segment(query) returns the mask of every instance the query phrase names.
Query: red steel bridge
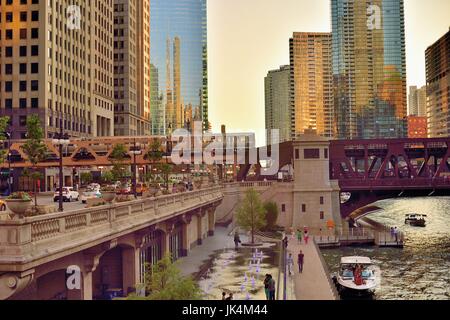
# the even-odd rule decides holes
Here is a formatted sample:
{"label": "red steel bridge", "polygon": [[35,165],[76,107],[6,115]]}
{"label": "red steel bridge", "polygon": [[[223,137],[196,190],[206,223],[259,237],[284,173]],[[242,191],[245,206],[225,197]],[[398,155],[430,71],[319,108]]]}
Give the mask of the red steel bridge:
{"label": "red steel bridge", "polygon": [[[351,194],[349,200],[341,204],[341,216],[347,217],[356,210],[379,200],[404,196],[450,195],[450,138],[434,138],[430,139],[386,139],[364,140],[330,140],[330,179],[338,180],[341,192]],[[280,168],[293,162],[293,153],[292,142],[280,143]],[[245,180],[251,165],[243,165],[238,176],[238,181]],[[259,174],[261,168],[255,168],[256,175],[252,179],[276,179],[276,177],[264,177]]]}

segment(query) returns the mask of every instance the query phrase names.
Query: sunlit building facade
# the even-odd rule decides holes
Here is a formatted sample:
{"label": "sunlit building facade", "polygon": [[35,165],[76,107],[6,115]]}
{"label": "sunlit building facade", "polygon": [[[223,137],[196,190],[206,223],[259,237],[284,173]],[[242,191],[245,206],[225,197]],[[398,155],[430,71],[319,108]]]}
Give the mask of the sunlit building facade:
{"label": "sunlit building facade", "polygon": [[366,0],[362,1],[346,0],[331,0],[332,23],[333,79],[335,112],[336,136],[340,139],[405,137],[407,133],[407,107],[404,8],[403,0]]}
{"label": "sunlit building facade", "polygon": [[266,138],[267,143],[272,142],[271,129],[279,130],[279,136],[280,142],[289,141],[291,137],[291,114],[290,110],[291,106],[290,99],[290,78],[291,74],[289,65],[280,67],[281,69],[269,71],[265,79],[265,127],[267,131]]}
{"label": "sunlit building facade", "polygon": [[312,33],[296,32],[290,40],[290,48],[291,94],[291,135],[294,137],[299,134],[312,131],[322,136],[329,137],[333,137],[334,133],[333,122],[333,98],[331,64],[331,33]]}
{"label": "sunlit building facade", "polygon": [[26,118],[32,113],[39,116],[47,138],[60,131],[61,120],[65,132],[74,137],[101,136],[113,136],[114,99],[113,92],[113,0],[99,1],[80,0],[71,8],[66,1],[48,0],[9,1],[3,0],[0,5],[0,69],[0,116],[9,116],[11,121],[12,139],[26,138]]}
{"label": "sunlit building facade", "polygon": [[151,102],[150,79],[151,75],[150,56],[150,0],[138,0],[134,1],[124,0],[114,0],[114,99],[115,97],[114,116],[115,128],[114,132],[116,136],[124,136],[147,135],[150,133],[150,106]]}
{"label": "sunlit building facade", "polygon": [[450,137],[450,30],[446,34],[426,50],[426,71],[427,93],[427,108],[428,130],[428,134],[430,138],[439,137]]}
{"label": "sunlit building facade", "polygon": [[426,116],[426,86],[420,87],[422,88],[417,88],[417,86],[410,86],[409,88],[408,103],[409,107],[408,111],[408,115],[417,116],[423,117]]}
{"label": "sunlit building facade", "polygon": [[[156,108],[158,116],[154,118],[152,110],[151,129],[153,134],[161,134],[161,128],[164,128],[164,133],[169,134],[178,128],[186,128],[188,124],[185,118],[185,108],[191,105],[193,114],[200,114],[204,130],[208,129],[209,125],[208,118],[208,104],[207,49],[207,33],[206,0],[151,0],[150,5],[151,63],[157,71],[157,76],[151,75],[152,109]],[[160,115],[161,109],[164,115]]]}

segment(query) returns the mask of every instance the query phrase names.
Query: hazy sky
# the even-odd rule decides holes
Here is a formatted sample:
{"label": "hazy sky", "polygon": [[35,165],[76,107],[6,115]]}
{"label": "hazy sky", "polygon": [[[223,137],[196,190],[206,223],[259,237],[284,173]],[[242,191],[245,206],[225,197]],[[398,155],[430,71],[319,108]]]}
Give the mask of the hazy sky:
{"label": "hazy sky", "polygon": [[[330,0],[208,0],[209,109],[210,118],[214,132],[219,132],[221,124],[226,124],[228,131],[253,131],[257,133],[258,144],[264,143],[264,78],[269,70],[276,69],[281,65],[289,64],[289,39],[294,31],[303,32],[331,32]],[[450,0],[404,0],[405,9],[407,75],[408,85],[416,85],[420,86],[425,84],[425,49],[448,31],[450,24]]]}

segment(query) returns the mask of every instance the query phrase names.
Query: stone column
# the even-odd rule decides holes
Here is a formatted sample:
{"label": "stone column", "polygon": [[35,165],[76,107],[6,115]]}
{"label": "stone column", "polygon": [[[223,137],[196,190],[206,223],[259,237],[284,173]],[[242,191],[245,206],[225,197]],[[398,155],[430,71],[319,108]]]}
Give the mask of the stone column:
{"label": "stone column", "polygon": [[125,295],[127,295],[135,291],[137,285],[140,281],[140,270],[139,266],[140,260],[140,256],[139,254],[140,250],[132,247],[126,247],[122,249],[122,267],[123,287]]}
{"label": "stone column", "polygon": [[182,224],[182,233],[181,231],[182,237],[182,243],[181,256],[187,256],[190,249],[189,238],[189,230],[188,225],[189,227],[189,222],[186,222]]}
{"label": "stone column", "polygon": [[215,222],[215,208],[211,208],[210,210],[209,208],[207,215],[208,213],[208,236],[214,236]]}
{"label": "stone column", "polygon": [[197,215],[196,214],[197,220],[197,244],[200,245],[202,244],[202,232],[203,222],[202,213],[201,213]]}

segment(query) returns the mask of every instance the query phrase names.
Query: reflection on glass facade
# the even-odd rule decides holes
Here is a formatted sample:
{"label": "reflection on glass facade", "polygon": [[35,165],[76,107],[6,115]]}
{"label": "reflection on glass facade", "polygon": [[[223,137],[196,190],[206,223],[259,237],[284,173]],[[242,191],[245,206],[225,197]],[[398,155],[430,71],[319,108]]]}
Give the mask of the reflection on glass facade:
{"label": "reflection on glass facade", "polygon": [[382,137],[406,137],[406,115],[407,110],[406,95],[406,70],[405,47],[404,14],[403,0],[331,0],[332,6],[332,25],[333,71],[336,137],[343,139],[362,138],[366,139]]}
{"label": "reflection on glass facade", "polygon": [[175,128],[191,128],[193,121],[203,121],[204,130],[208,130],[207,77],[207,33],[206,0],[152,0],[150,4],[151,20],[151,62],[152,66],[151,87],[151,93],[152,135],[159,135],[170,134]]}

